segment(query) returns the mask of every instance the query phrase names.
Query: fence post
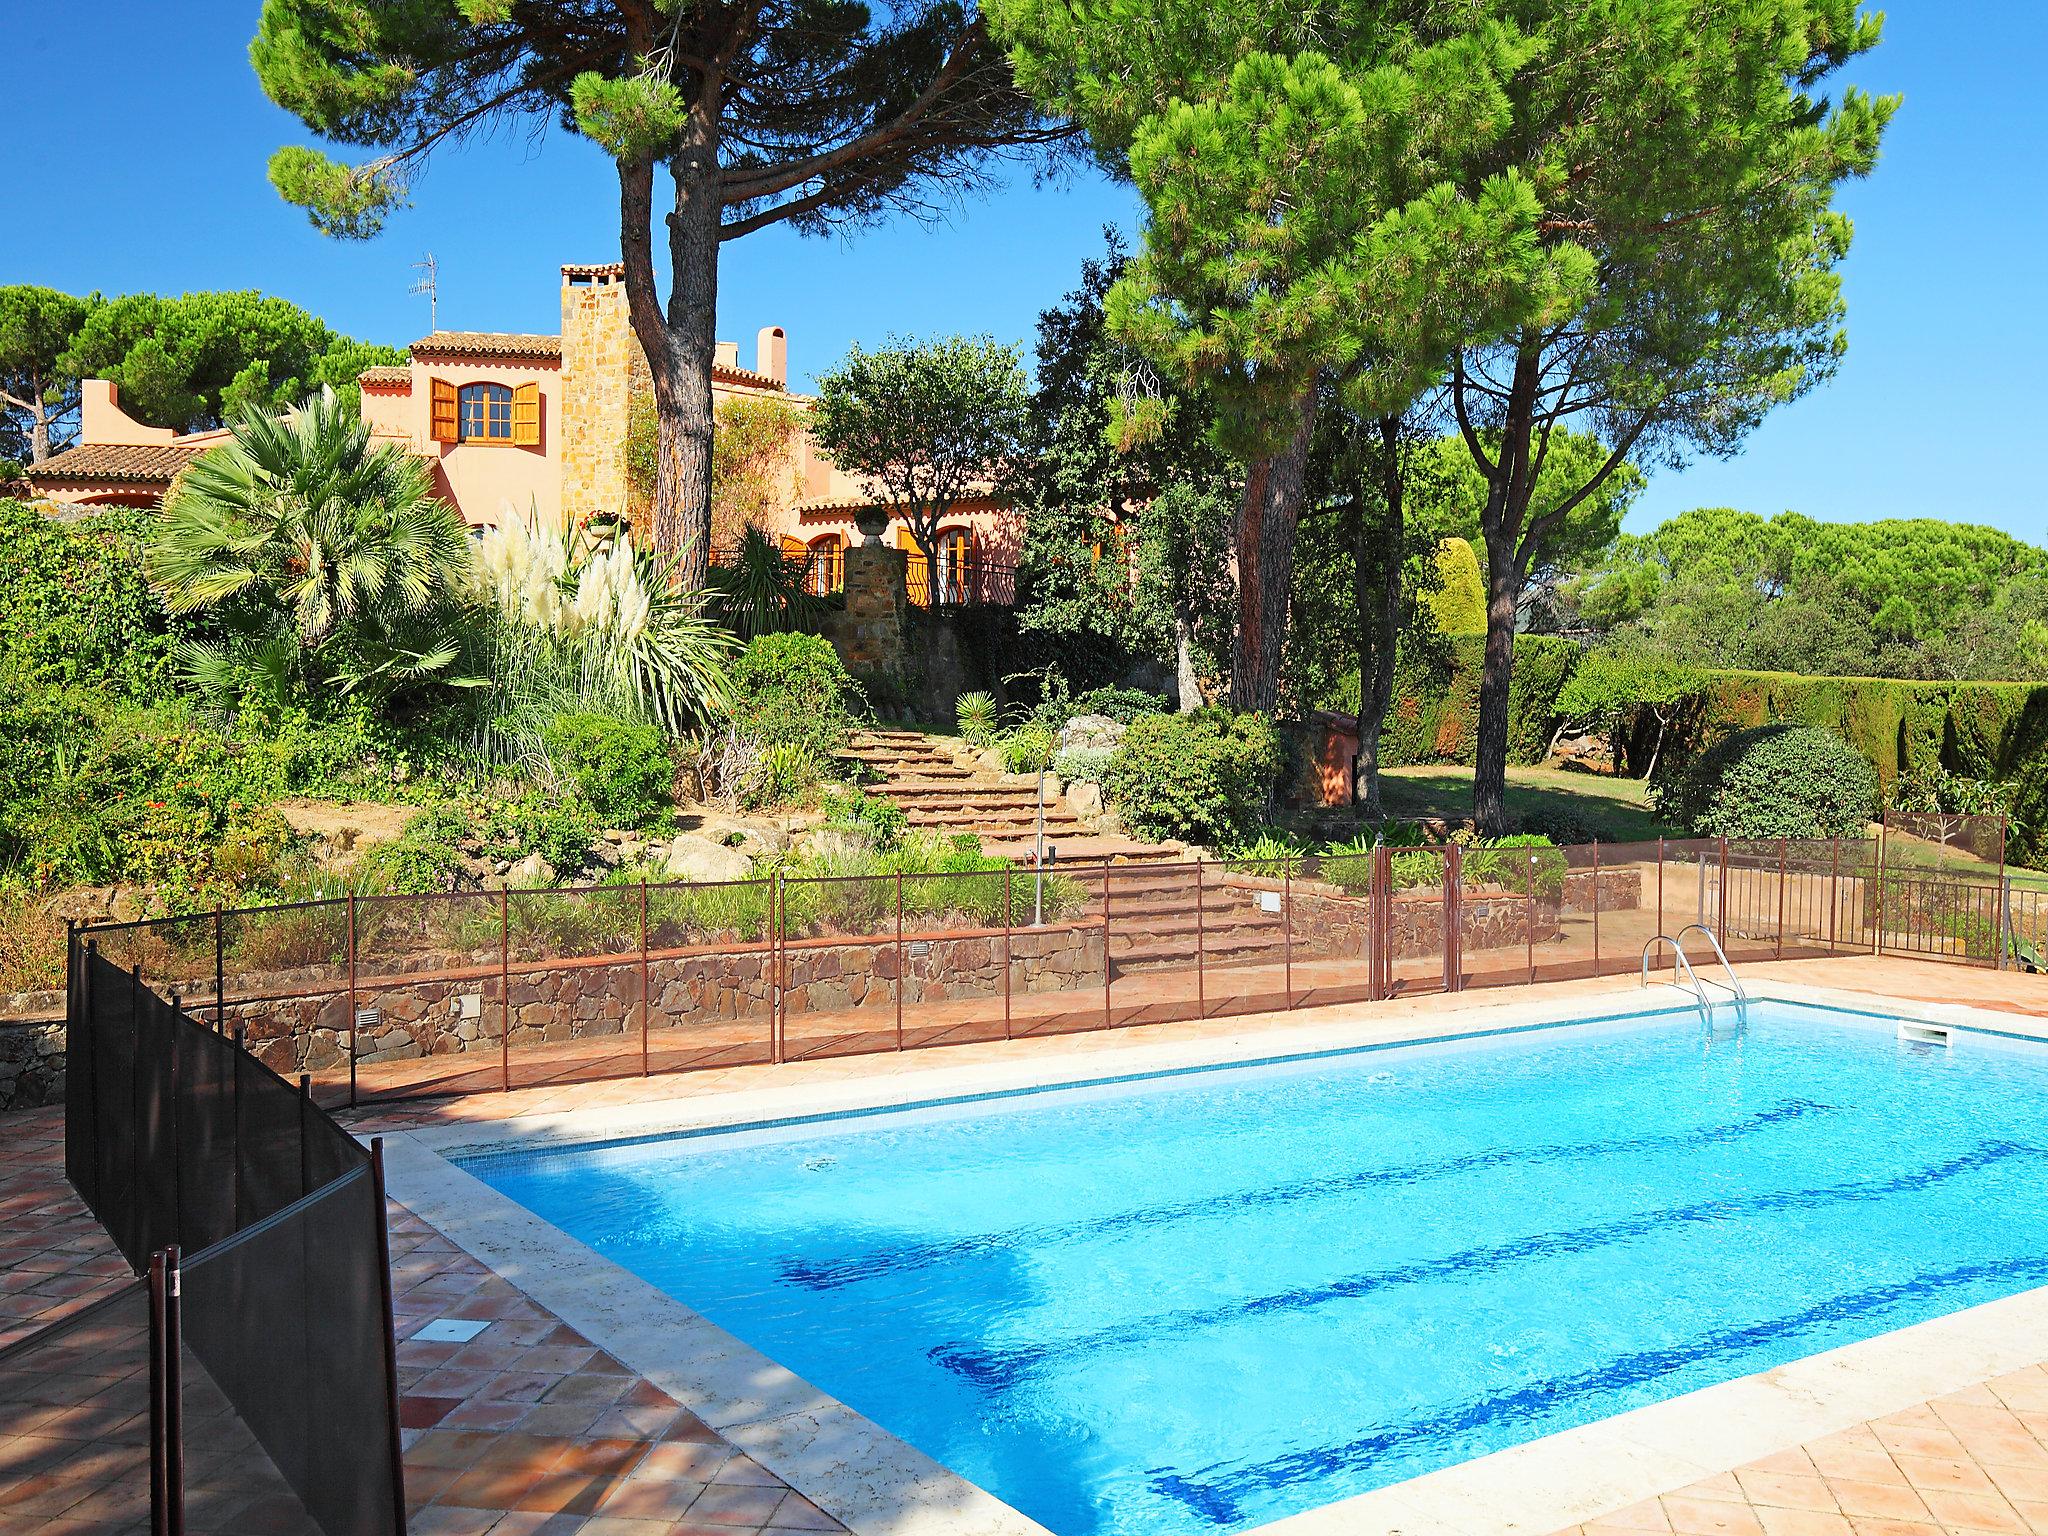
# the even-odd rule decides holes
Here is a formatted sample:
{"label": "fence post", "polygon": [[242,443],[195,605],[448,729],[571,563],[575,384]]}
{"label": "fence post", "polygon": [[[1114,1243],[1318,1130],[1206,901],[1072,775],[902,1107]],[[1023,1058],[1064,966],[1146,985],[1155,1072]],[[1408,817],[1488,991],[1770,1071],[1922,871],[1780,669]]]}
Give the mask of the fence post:
{"label": "fence post", "polygon": [[129,1171],[129,1197],[123,1223],[129,1228],[127,1250],[132,1252],[139,1248],[142,1229],[140,1192],[143,1151],[143,1127],[149,1122],[145,1117],[142,1099],[145,1077],[142,1038],[141,998],[143,992],[140,965],[130,968],[130,999],[131,1059],[133,1063],[130,1110],[134,1131],[131,1137],[131,1167]]}
{"label": "fence post", "polygon": [[1997,909],[1994,928],[1995,968],[2001,970],[2006,969],[2008,924],[2007,865],[2004,834],[2001,824],[1999,866],[1996,895]]}
{"label": "fence post", "polygon": [[1888,819],[1881,817],[1876,860],[1876,889],[1872,938],[1872,955],[1881,955],[1883,947],[1883,936],[1885,916],[1885,883],[1888,830]]}
{"label": "fence post", "polygon": [[1007,1041],[1012,1038],[1012,934],[1014,918],[1012,888],[1013,865],[1006,861],[1004,866],[1003,949],[1003,991],[1004,1013],[1003,1038]]}
{"label": "fence post", "polygon": [[1205,908],[1203,863],[1198,857],[1194,861],[1197,938],[1197,949],[1196,960],[1198,1017],[1206,1018],[1205,951]]}
{"label": "fence post", "polygon": [[149,1266],[148,1350],[149,1354],[151,1439],[150,1478],[152,1532],[157,1536],[182,1536],[184,1525],[184,1473],[182,1435],[180,1255],[177,1245],[171,1245],[152,1254]]}
{"label": "fence post", "polygon": [[1666,855],[1666,841],[1664,836],[1660,834],[1657,844],[1657,918],[1656,931],[1659,935],[1664,932],[1664,871]]}
{"label": "fence post", "polygon": [[353,1108],[357,1103],[357,1062],[360,1052],[358,1017],[357,897],[352,891],[346,899],[346,947],[349,1056],[349,1105]]}
{"label": "fence post", "polygon": [[390,1462],[394,1505],[394,1532],[403,1533],[407,1526],[407,1503],[404,1490],[399,1380],[396,1355],[395,1312],[388,1226],[388,1211],[382,1137],[375,1137],[370,1144],[370,1164],[375,1216],[379,1284],[383,1309],[383,1353],[387,1378],[389,1435],[387,1449]]}
{"label": "fence post", "polygon": [[1715,937],[1725,946],[1727,942],[1726,934],[1728,894],[1728,840],[1724,834],[1719,839],[1719,876],[1717,896],[1717,920]]}
{"label": "fence post", "polygon": [[770,1023],[772,1064],[783,1064],[786,1053],[786,894],[780,869],[775,869],[770,872],[769,949],[771,1019]]}
{"label": "fence post", "polygon": [[224,1033],[224,923],[222,909],[217,905],[213,912],[214,934],[215,1009],[215,1033]]}
{"label": "fence post", "polygon": [[651,1002],[648,923],[649,886],[645,876],[641,881],[638,919],[639,935],[641,1038],[641,1068],[643,1077],[649,1074],[650,1067],[650,1052]]}
{"label": "fence post", "polygon": [[1105,1029],[1111,1027],[1111,893],[1110,866],[1106,859],[1102,867],[1103,885],[1104,982],[1103,987],[1103,1025]]}
{"label": "fence post", "polygon": [[1785,928],[1788,838],[1781,835],[1780,862],[1780,873],[1776,946],[1774,958],[1782,959],[1784,950],[1784,932]]}
{"label": "fence post", "polygon": [[903,935],[903,873],[899,867],[895,875],[895,950],[896,954],[895,1023],[895,1049],[900,1052],[904,1047],[904,1028],[903,1023],[904,997],[907,986],[907,969]]}
{"label": "fence post", "polygon": [[1600,926],[1600,905],[1601,871],[1599,844],[1596,837],[1592,843],[1593,873],[1593,913],[1593,973],[1597,978],[1601,973]]}
{"label": "fence post", "polygon": [[312,1108],[310,1075],[302,1074],[299,1079],[299,1090],[297,1114],[298,1120],[300,1199],[313,1192],[313,1188],[309,1161],[308,1122]]}
{"label": "fence post", "polygon": [[1831,860],[1827,946],[1831,956],[1835,950],[1838,931],[1840,839],[1837,835],[1831,839]]}
{"label": "fence post", "polygon": [[509,984],[509,893],[507,888],[500,887],[501,942],[500,971],[501,996],[501,1091],[510,1091],[509,1050],[511,1019]]}
{"label": "fence post", "polygon": [[1444,857],[1441,911],[1444,984],[1447,993],[1462,990],[1462,953],[1460,935],[1462,927],[1462,844],[1449,844]]}
{"label": "fence post", "polygon": [[235,1033],[231,1075],[233,1171],[232,1229],[239,1232],[244,1224],[243,1216],[244,1176],[243,1168],[242,1103],[241,1087],[246,1050],[244,1029],[239,1024]]}
{"label": "fence post", "polygon": [[1528,859],[1525,881],[1526,886],[1525,937],[1527,973],[1527,984],[1533,984],[1536,978],[1534,960],[1534,932],[1536,917],[1534,890],[1534,876],[1538,857],[1532,853]]}
{"label": "fence post", "polygon": [[1291,891],[1291,852],[1283,854],[1283,987],[1286,1010],[1291,1010],[1294,1005],[1294,999],[1291,976],[1292,962]]}

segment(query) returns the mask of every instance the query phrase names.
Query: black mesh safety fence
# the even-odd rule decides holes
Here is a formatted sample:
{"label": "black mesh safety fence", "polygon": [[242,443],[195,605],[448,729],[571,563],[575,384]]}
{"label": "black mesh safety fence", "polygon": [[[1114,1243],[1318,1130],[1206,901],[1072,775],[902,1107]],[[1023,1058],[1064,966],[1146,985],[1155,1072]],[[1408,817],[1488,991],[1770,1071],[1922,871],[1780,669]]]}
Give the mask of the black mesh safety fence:
{"label": "black mesh safety fence", "polygon": [[[306,1079],[290,1084],[231,1036],[158,994],[138,971],[109,961],[88,929],[73,939],[67,1008],[66,1175],[136,1269],[158,1264],[158,1296],[184,1288],[184,1305],[159,1314],[156,1333],[192,1357],[198,1381],[223,1404],[206,1418],[231,1417],[253,1447],[244,1467],[219,1463],[199,1529],[222,1529],[220,1511],[244,1491],[280,1529],[314,1528],[331,1536],[401,1536],[404,1529],[388,1252],[380,1161],[314,1102]],[[149,1419],[156,1460],[180,1460],[205,1447],[162,1405]]]}
{"label": "black mesh safety fence", "polygon": [[183,1339],[325,1536],[394,1536],[403,1504],[391,1425],[392,1398],[385,1372],[389,1323],[383,1288],[382,1246],[362,1239],[384,1220],[378,1182],[370,1166],[358,1166],[322,1184],[312,1194],[188,1259],[183,1266]]}

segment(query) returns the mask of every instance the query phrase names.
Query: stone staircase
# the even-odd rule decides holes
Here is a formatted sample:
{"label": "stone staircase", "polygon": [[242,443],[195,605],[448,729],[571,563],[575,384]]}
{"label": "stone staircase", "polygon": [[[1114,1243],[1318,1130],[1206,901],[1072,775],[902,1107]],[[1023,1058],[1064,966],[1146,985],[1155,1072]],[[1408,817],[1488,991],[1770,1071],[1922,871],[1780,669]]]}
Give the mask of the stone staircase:
{"label": "stone staircase", "polygon": [[[880,777],[868,789],[902,806],[911,827],[940,834],[971,832],[979,836],[985,852],[1028,864],[1033,856],[1038,813],[1036,776],[999,774],[961,761],[942,743],[919,732],[877,729],[857,732],[844,756],[869,766]],[[1044,810],[1044,837],[1051,850],[1048,862],[1063,865],[1168,862],[1184,857],[1179,845],[1154,845],[1095,830],[1077,817],[1062,795],[1048,795]]]}
{"label": "stone staircase", "polygon": [[[1110,882],[1110,954],[1116,974],[1191,969],[1198,954],[1210,967],[1280,963],[1286,950],[1286,926],[1282,913],[1262,907],[1258,891],[1225,884],[1213,866],[1205,866],[1199,886],[1192,869],[1149,871],[1141,867],[1113,872]],[[1090,902],[1090,911],[1100,913],[1100,896]]]}

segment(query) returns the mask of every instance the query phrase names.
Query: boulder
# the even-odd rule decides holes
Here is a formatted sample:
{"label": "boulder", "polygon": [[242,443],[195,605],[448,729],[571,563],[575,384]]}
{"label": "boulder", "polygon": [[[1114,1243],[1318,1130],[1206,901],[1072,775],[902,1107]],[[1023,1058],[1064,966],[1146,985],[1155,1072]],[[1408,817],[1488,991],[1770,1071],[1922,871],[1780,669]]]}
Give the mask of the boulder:
{"label": "boulder", "polygon": [[1067,800],[1077,816],[1088,819],[1100,816],[1105,808],[1101,784],[1078,779],[1067,787]]}
{"label": "boulder", "polygon": [[1105,715],[1091,714],[1077,716],[1069,720],[1061,730],[1058,745],[1059,750],[1081,749],[1114,750],[1120,743],[1127,729],[1124,725]]}
{"label": "boulder", "polygon": [[674,838],[666,852],[666,870],[672,878],[691,881],[728,881],[748,879],[752,873],[752,860],[747,854],[703,836],[684,834]]}
{"label": "boulder", "polygon": [[540,854],[536,852],[528,855],[510,867],[505,876],[507,884],[514,888],[531,889],[549,888],[557,884],[557,870]]}
{"label": "boulder", "polygon": [[975,759],[982,768],[992,773],[1003,774],[1007,772],[1004,755],[999,748],[991,747],[982,750]]}

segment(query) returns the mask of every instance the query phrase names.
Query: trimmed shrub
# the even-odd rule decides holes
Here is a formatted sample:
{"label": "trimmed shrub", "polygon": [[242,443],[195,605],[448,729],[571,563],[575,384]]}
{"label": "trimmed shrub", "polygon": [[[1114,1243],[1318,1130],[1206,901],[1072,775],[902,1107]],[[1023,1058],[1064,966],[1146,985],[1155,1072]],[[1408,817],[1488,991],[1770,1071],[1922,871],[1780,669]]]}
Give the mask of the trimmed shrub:
{"label": "trimmed shrub", "polygon": [[1877,810],[1878,776],[1868,761],[1840,736],[1818,727],[1781,724],[1751,728],[1731,734],[1685,765],[1653,783],[1650,793],[1659,813],[1698,836],[1742,838],[1822,838],[1860,833]]}
{"label": "trimmed shrub", "polygon": [[738,730],[764,748],[799,746],[820,762],[843,749],[860,691],[832,645],[820,636],[795,632],[759,636],[750,642],[731,668],[734,722]]}
{"label": "trimmed shrub", "polygon": [[[1397,669],[1394,697],[1382,730],[1382,758],[1390,766],[1424,763],[1452,763],[1470,766],[1476,761],[1478,703],[1484,651],[1484,635],[1460,635],[1443,642],[1435,654],[1404,654]],[[1510,688],[1509,763],[1527,765],[1542,761],[1560,718],[1556,701],[1582,655],[1578,643],[1557,636],[1518,635]],[[1348,711],[1356,708],[1356,671],[1348,677],[1349,701],[1336,706]]]}
{"label": "trimmed shrub", "polygon": [[1176,837],[1213,846],[1232,846],[1254,837],[1282,766],[1281,742],[1271,723],[1259,714],[1232,715],[1217,708],[1188,713],[1143,715],[1131,724],[1104,780],[1108,798],[1128,828],[1150,838]]}
{"label": "trimmed shrub", "polygon": [[1440,541],[1432,555],[1439,584],[1421,599],[1440,633],[1449,636],[1484,634],[1487,626],[1487,598],[1483,570],[1472,544],[1462,537],[1451,537]]}
{"label": "trimmed shrub", "polygon": [[901,843],[908,828],[907,814],[899,804],[884,797],[868,795],[857,789],[844,790],[828,790],[822,798],[825,825],[865,832],[877,850],[886,851],[894,849]]}
{"label": "trimmed shrub", "polygon": [[556,768],[576,785],[584,798],[608,826],[641,827],[672,806],[673,768],[663,736],[657,728],[590,712],[559,715],[542,732],[547,751]]}

